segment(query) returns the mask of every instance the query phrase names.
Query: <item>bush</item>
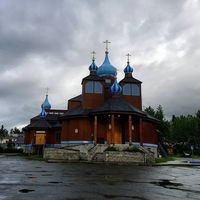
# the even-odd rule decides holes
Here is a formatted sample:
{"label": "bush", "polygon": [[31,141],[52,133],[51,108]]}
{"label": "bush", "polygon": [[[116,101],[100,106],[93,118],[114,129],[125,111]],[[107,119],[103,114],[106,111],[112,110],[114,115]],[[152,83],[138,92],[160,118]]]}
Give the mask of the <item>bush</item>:
{"label": "bush", "polygon": [[194,155],[200,155],[200,149],[194,149],[193,152]]}
{"label": "bush", "polygon": [[3,153],[4,151],[4,150],[0,145],[0,153]]}
{"label": "bush", "polygon": [[122,151],[131,152],[142,152],[139,148],[135,147],[129,147],[125,149]]}
{"label": "bush", "polygon": [[115,147],[111,146],[110,146],[104,151],[117,151],[117,149]]}
{"label": "bush", "polygon": [[21,149],[9,148],[3,149],[1,146],[0,149],[0,153],[23,153],[23,149]]}

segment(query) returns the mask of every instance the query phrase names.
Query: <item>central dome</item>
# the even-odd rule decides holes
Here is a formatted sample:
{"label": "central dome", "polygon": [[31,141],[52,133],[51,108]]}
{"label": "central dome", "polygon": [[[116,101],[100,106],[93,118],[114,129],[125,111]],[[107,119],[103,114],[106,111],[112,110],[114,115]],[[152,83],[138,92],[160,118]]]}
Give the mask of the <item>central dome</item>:
{"label": "central dome", "polygon": [[102,65],[98,68],[97,73],[98,76],[111,76],[116,77],[117,73],[117,71],[115,67],[111,65],[108,57],[108,52],[106,52],[105,59]]}

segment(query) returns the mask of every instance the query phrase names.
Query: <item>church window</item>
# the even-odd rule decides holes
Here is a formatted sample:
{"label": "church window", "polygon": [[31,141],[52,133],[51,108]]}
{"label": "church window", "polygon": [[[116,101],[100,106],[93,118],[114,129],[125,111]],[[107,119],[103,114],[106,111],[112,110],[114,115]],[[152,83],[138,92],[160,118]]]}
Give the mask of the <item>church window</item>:
{"label": "church window", "polygon": [[93,82],[92,81],[88,81],[85,85],[85,93],[93,93]]}
{"label": "church window", "polygon": [[123,87],[123,95],[136,96],[140,96],[140,89],[138,85],[134,84],[125,84]]}
{"label": "church window", "polygon": [[135,84],[131,84],[132,89],[131,87],[132,91],[132,96],[140,96],[140,90],[139,86]]}
{"label": "church window", "polygon": [[102,93],[102,84],[98,82],[94,82],[94,93]]}
{"label": "church window", "polygon": [[88,81],[85,85],[85,93],[94,93],[101,94],[103,91],[102,84],[96,81]]}

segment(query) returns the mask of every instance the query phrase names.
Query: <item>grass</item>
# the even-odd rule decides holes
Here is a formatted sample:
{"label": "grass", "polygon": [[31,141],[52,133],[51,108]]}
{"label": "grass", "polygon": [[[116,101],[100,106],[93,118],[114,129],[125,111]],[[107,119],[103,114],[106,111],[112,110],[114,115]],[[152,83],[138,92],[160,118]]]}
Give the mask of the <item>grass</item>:
{"label": "grass", "polygon": [[192,155],[191,157],[195,159],[200,159],[200,155]]}
{"label": "grass", "polygon": [[40,161],[44,161],[44,159],[42,155],[26,155],[28,154],[24,155],[25,158],[29,160],[35,160]]}
{"label": "grass", "polygon": [[162,157],[160,158],[156,158],[155,161],[157,163],[161,163],[170,161],[174,161],[176,159],[173,157]]}

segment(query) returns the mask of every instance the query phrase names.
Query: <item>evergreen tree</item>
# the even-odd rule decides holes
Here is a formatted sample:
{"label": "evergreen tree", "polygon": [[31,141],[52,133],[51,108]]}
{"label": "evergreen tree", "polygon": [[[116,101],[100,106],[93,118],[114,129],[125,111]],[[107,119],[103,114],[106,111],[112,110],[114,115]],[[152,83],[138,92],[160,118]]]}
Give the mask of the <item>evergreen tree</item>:
{"label": "evergreen tree", "polygon": [[155,111],[150,105],[148,108],[147,106],[144,110],[145,112],[154,117],[155,117]]}
{"label": "evergreen tree", "polygon": [[7,128],[6,130],[3,125],[2,125],[0,129],[0,140],[2,141],[8,134]]}

